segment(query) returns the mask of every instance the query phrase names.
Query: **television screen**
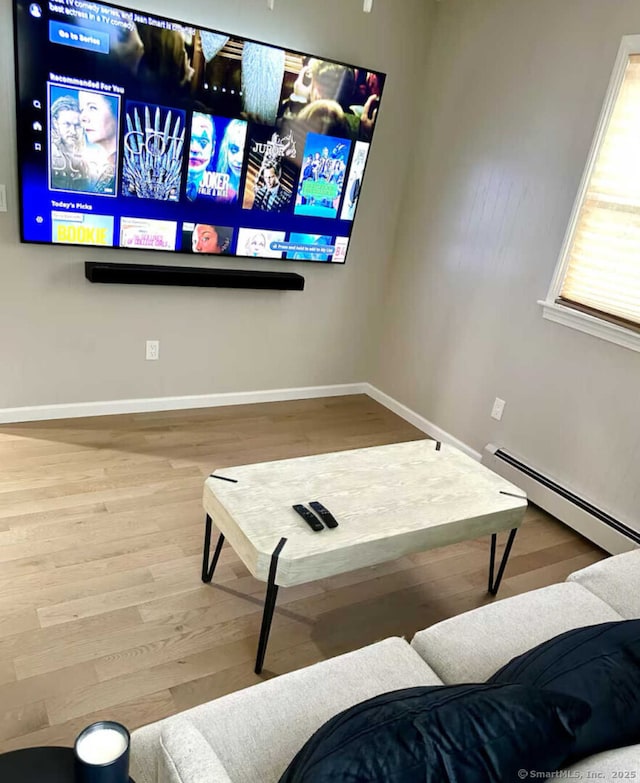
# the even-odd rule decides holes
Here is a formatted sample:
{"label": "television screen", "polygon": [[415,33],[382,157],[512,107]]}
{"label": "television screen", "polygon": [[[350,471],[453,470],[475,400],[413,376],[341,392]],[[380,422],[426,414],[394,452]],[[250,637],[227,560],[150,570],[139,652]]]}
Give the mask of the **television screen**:
{"label": "television screen", "polygon": [[153,15],[88,0],[14,1],[17,86],[18,152],[21,197],[21,238],[27,242],[343,263],[345,259],[384,83],[384,74]]}

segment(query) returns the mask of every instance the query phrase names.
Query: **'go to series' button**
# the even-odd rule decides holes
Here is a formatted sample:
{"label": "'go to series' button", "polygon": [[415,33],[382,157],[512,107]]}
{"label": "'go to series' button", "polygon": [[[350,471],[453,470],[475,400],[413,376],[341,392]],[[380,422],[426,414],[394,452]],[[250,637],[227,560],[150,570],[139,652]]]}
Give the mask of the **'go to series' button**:
{"label": "'go to series' button", "polygon": [[100,53],[108,54],[110,50],[108,33],[82,28],[76,26],[53,21],[49,21],[49,37],[51,42]]}

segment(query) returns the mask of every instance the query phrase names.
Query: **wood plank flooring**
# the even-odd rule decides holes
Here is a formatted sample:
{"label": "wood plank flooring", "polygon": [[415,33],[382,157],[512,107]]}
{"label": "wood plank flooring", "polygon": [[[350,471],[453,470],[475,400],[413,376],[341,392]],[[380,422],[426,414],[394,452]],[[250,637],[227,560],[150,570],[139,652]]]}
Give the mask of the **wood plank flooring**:
{"label": "wood plank flooring", "polygon": [[[280,590],[263,676],[252,673],[265,585],[253,579],[229,547],[224,546],[213,586],[200,583],[203,518],[201,503],[203,480],[214,468],[418,439],[425,435],[364,395],[186,411],[40,422],[0,426],[0,751],[42,744],[71,744],[81,727],[100,718],[119,720],[132,729],[229,692],[392,635],[411,637],[416,630],[487,602],[488,540],[470,541],[306,585]],[[500,598],[563,580],[572,571],[601,559],[606,553],[532,506],[514,544]]]}

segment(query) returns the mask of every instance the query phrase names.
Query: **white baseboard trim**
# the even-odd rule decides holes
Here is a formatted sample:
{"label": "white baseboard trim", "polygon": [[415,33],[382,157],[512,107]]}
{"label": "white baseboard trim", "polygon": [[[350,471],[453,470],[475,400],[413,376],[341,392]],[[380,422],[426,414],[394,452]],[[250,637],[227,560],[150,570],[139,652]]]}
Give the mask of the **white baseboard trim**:
{"label": "white baseboard trim", "polygon": [[369,383],[364,383],[364,392],[372,398],[431,437],[453,446],[477,461],[481,461],[481,454],[473,449],[463,442],[418,414],[414,411],[396,400]]}
{"label": "white baseboard trim", "polygon": [[102,401],[22,407],[0,409],[0,424],[6,424],[59,419],[190,409],[327,397],[365,394],[430,436],[437,440],[453,445],[479,462],[482,455],[461,441],[369,383],[357,383],[231,393]]}
{"label": "white baseboard trim", "polygon": [[10,408],[0,409],[0,424],[120,414],[176,410],[237,405],[268,402],[363,394],[367,394],[369,385],[365,383],[348,384],[255,391],[249,392],[229,393],[105,401]]}

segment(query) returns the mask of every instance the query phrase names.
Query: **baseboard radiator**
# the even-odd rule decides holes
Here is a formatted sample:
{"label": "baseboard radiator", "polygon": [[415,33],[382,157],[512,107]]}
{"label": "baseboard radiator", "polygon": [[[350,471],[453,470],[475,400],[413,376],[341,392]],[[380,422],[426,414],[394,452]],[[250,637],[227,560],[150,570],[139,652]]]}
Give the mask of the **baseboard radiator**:
{"label": "baseboard radiator", "polygon": [[482,457],[482,463],[526,492],[528,499],[610,553],[617,554],[640,547],[640,531],[634,529],[573,492],[501,448],[490,443],[485,447]]}

